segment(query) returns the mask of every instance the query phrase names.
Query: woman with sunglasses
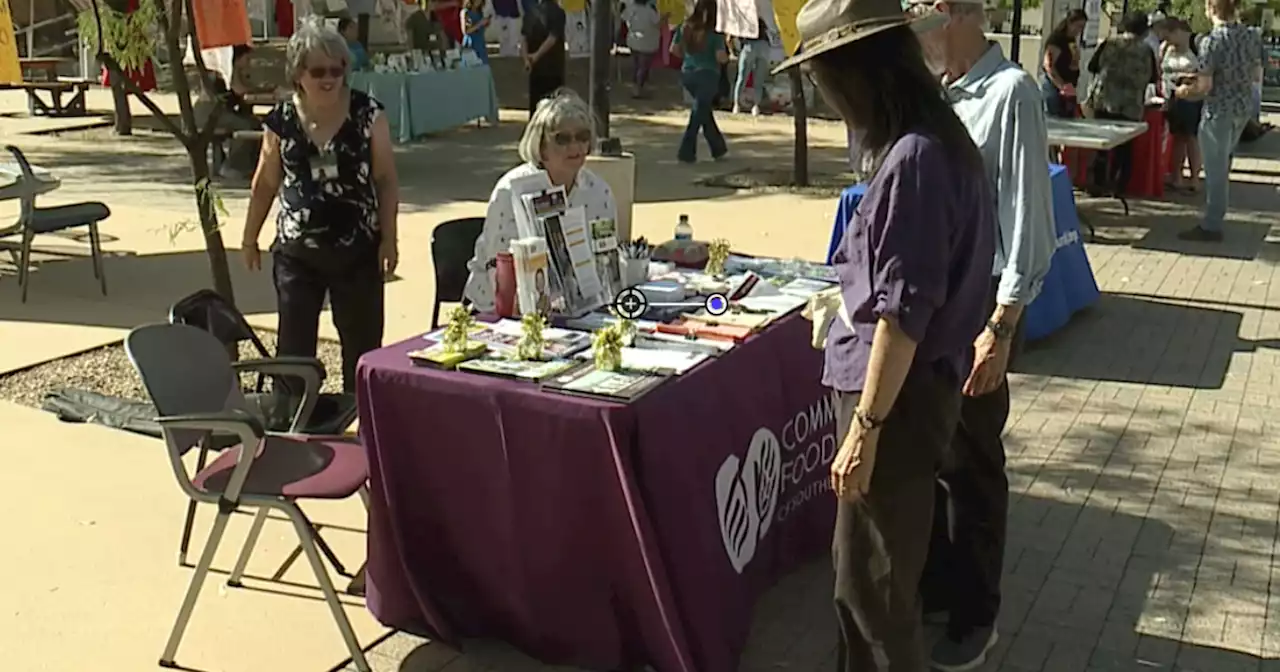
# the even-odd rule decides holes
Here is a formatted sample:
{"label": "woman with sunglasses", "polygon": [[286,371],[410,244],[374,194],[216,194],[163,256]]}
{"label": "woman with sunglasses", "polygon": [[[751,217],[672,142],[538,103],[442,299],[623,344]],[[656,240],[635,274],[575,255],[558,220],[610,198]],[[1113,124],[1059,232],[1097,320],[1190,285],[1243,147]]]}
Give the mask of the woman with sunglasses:
{"label": "woman with sunglasses", "polygon": [[482,234],[476,241],[474,257],[467,263],[470,273],[464,295],[481,313],[494,310],[494,280],[497,253],[508,251],[511,240],[519,238],[511,191],[511,181],[544,171],[548,179],[546,187],[561,186],[566,189],[566,208],[584,208],[587,221],[617,218],[617,208],[610,186],[584,164],[594,144],[594,115],[585,101],[571,90],[562,88],[538,103],[518,145],[519,156],[525,162],[509,171],[499,179],[490,197]]}
{"label": "woman with sunglasses", "polygon": [[355,391],[354,367],[360,355],[381,346],[384,322],[383,281],[397,267],[398,184],[388,121],[379,102],[349,87],[350,52],[341,33],[312,21],[293,34],[286,51],[286,68],[295,93],[266,116],[262,150],[252,184],[242,248],[248,269],[260,270],[259,233],[278,193],[280,202],[272,253],[272,274],[278,298],[279,326],[278,356],[315,356],[320,316],[327,295],[342,348],[344,390]]}

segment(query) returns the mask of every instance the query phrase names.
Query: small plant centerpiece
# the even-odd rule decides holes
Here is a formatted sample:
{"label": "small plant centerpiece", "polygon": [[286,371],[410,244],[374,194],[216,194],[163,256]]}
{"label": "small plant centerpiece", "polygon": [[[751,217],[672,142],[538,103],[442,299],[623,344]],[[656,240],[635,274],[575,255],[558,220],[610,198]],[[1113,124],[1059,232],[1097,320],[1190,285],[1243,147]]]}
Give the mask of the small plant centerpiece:
{"label": "small plant centerpiece", "polygon": [[475,324],[474,318],[469,308],[462,306],[457,306],[451,310],[446,328],[443,334],[442,343],[445,351],[451,353],[462,352],[466,350],[469,336]]}
{"label": "small plant centerpiece", "polygon": [[708,258],[705,269],[706,274],[718,278],[723,276],[725,272],[725,263],[729,257],[730,249],[730,244],[728,240],[723,238],[712,240],[708,247]]}
{"label": "small plant centerpiece", "polygon": [[525,361],[537,361],[542,359],[545,341],[543,332],[547,324],[547,318],[540,312],[534,312],[524,315],[521,319],[522,335],[516,345],[515,359]]}
{"label": "small plant centerpiece", "polygon": [[623,340],[622,322],[618,322],[599,329],[594,332],[592,340],[594,365],[598,370],[613,372],[617,371],[621,368]]}

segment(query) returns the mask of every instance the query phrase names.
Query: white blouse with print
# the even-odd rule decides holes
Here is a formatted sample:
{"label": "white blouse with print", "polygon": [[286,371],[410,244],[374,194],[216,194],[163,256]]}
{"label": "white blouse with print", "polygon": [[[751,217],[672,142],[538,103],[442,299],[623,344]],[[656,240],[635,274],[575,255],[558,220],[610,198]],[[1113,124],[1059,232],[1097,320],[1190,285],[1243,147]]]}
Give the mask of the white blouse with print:
{"label": "white blouse with print", "polygon": [[[509,171],[498,180],[490,197],[482,234],[477,240],[473,257],[468,263],[469,276],[463,296],[481,312],[492,312],[495,303],[494,294],[495,261],[497,253],[509,250],[510,241],[519,237],[512,201],[510,185],[513,180],[537,173],[540,169],[532,164],[525,163]],[[617,207],[610,187],[605,181],[586,167],[580,169],[572,190],[567,197],[567,208],[584,207],[587,221],[617,218]]]}

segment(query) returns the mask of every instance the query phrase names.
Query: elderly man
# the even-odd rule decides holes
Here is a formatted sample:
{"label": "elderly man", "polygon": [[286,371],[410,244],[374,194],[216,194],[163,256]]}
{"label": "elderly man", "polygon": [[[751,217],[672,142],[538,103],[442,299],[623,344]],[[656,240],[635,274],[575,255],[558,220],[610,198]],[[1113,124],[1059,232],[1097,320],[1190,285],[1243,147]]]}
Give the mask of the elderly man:
{"label": "elderly man", "polygon": [[1055,248],[1045,119],[1040,94],[1035,79],[1004,57],[999,46],[986,40],[984,6],[978,2],[924,0],[908,9],[914,14],[943,13],[947,18],[945,26],[919,35],[931,68],[944,78],[954,109],[978,147],[997,198],[996,250],[987,326],[974,342],[975,362],[965,386],[960,425],[939,474],[945,510],[935,517],[935,532],[922,591],[927,611],[947,612],[948,633],[931,652],[933,667],[946,671],[970,670],[980,665],[997,638],[995,622],[999,608],[1008,498],[1004,448],[1001,439],[1010,404],[1005,370],[1017,346],[1020,319],[1025,307],[1037,296]]}

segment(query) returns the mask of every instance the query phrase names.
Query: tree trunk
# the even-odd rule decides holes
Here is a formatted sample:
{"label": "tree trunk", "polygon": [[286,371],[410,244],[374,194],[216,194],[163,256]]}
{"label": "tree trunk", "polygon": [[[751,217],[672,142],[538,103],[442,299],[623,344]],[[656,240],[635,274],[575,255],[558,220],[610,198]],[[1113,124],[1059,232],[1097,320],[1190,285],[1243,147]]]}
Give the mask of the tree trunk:
{"label": "tree trunk", "polygon": [[123,136],[132,135],[132,117],[128,94],[123,84],[118,81],[119,77],[112,77],[111,88],[113,100],[115,123],[115,134]]}
{"label": "tree trunk", "polygon": [[214,290],[234,306],[235,302],[234,289],[231,279],[227,252],[220,231],[217,208],[213,200],[202,187],[207,188],[210,170],[208,160],[208,146],[197,139],[188,153],[197,196],[197,205],[201,230],[205,240],[205,247],[210,267]]}
{"label": "tree trunk", "polygon": [[789,73],[792,95],[794,130],[793,182],[795,186],[809,186],[807,142],[807,106],[804,92],[803,81],[799,68],[792,68]]}

